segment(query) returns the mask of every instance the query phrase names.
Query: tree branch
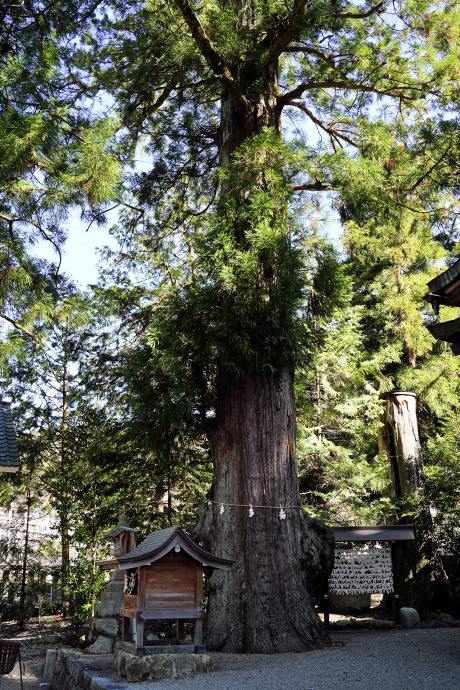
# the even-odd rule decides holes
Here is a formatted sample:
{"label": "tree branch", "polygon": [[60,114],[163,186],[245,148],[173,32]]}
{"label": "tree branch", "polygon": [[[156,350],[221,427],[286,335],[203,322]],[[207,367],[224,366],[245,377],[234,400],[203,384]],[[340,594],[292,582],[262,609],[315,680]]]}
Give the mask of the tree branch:
{"label": "tree branch", "polygon": [[411,86],[394,87],[387,89],[380,89],[375,86],[358,83],[331,80],[331,81],[312,82],[301,84],[291,91],[284,94],[278,97],[278,102],[282,107],[290,103],[293,99],[301,97],[305,91],[316,89],[338,88],[346,90],[375,93],[384,96],[392,96],[402,98],[406,100],[410,100],[414,97],[404,96],[395,92],[404,90],[419,91],[423,90],[419,87]]}
{"label": "tree branch", "polygon": [[306,54],[313,55],[320,58],[336,69],[336,66],[333,57],[313,47],[309,46],[295,45],[297,46],[288,47],[282,52],[289,53],[297,53],[301,52]]}
{"label": "tree branch", "polygon": [[314,183],[310,183],[297,185],[292,185],[291,188],[296,191],[324,191],[334,189],[333,185],[328,185],[318,180]]}
{"label": "tree branch", "polygon": [[451,148],[452,142],[452,136],[446,149],[442,155],[428,170],[423,176],[416,181],[408,191],[413,192],[436,168],[443,160],[446,156]]}
{"label": "tree branch", "polygon": [[249,103],[241,92],[231,74],[230,68],[226,62],[224,57],[213,45],[206,33],[191,5],[189,0],[174,0],[174,2],[181,12],[184,19],[191,32],[197,46],[201,53],[216,76],[220,78],[224,87],[231,98],[236,108],[242,113],[246,113],[249,107]]}
{"label": "tree branch", "polygon": [[339,12],[332,14],[332,17],[337,18],[362,19],[373,15],[379,12],[386,4],[386,2],[381,2],[367,11],[362,13]]}
{"label": "tree branch", "polygon": [[303,103],[295,101],[291,101],[288,105],[296,107],[303,111],[315,124],[326,132],[331,136],[334,136],[343,140],[355,147],[358,148],[358,144],[356,144],[353,140],[334,128],[325,124],[314,115]]}
{"label": "tree branch", "polygon": [[10,224],[11,230],[13,223],[27,223],[38,229],[41,234],[45,240],[49,241],[54,247],[59,257],[59,261],[57,269],[57,273],[59,273],[60,268],[62,261],[62,257],[61,253],[60,248],[57,244],[46,232],[38,223],[30,219],[26,218],[14,218],[6,215],[0,212],[0,218],[5,220]]}
{"label": "tree branch", "polygon": [[[143,107],[136,119],[137,123],[143,122],[160,108],[167,99],[176,86],[180,73],[176,71],[173,75],[172,79],[167,83],[162,92],[151,106]],[[128,109],[128,113],[132,110],[137,113],[137,108],[135,104]]]}
{"label": "tree branch", "polygon": [[268,58],[262,63],[266,66],[276,61],[280,55],[284,52],[288,45],[297,35],[301,30],[307,4],[307,0],[295,0],[290,17],[285,27],[281,26],[275,38],[270,44],[268,51]]}
{"label": "tree branch", "polygon": [[39,344],[40,343],[40,339],[26,328],[10,317],[3,313],[0,313],[0,318],[2,318],[10,323],[16,328],[30,337],[37,343]]}

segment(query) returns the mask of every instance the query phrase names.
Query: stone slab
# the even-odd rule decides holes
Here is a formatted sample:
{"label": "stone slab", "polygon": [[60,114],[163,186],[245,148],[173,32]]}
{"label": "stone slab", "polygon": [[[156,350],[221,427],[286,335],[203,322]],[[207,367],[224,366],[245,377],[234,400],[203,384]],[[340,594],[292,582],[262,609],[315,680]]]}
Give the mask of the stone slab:
{"label": "stone slab", "polygon": [[34,678],[41,679],[43,675],[44,667],[45,666],[44,661],[39,661],[29,660],[22,662],[22,672],[24,676],[29,676]]}
{"label": "stone slab", "polygon": [[45,663],[44,667],[42,680],[44,684],[48,684],[51,686],[53,679],[54,674],[54,670],[57,658],[57,649],[48,649],[46,653]]}
{"label": "stone slab", "polygon": [[212,667],[211,656],[204,654],[183,654],[157,653],[141,657],[116,647],[114,654],[114,668],[121,677],[125,677],[128,682],[155,681],[171,678],[182,678],[211,671]]}
{"label": "stone slab", "polygon": [[94,609],[94,613],[95,617],[99,617],[101,618],[106,617],[110,617],[118,615],[121,615],[121,610],[122,606],[121,604],[105,603],[96,603]]}

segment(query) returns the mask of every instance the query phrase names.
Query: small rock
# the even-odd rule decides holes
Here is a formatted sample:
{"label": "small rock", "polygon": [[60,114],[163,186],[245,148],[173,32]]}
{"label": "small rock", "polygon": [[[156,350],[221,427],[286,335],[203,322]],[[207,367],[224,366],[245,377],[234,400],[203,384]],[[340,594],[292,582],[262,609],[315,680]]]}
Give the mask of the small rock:
{"label": "small rock", "polygon": [[194,654],[194,669],[196,674],[201,674],[206,673],[212,671],[212,660],[210,656],[206,654]]}
{"label": "small rock", "polygon": [[160,639],[159,637],[156,633],[152,632],[148,632],[145,636],[146,641],[155,641]]}
{"label": "small rock", "polygon": [[436,616],[436,620],[446,622],[449,626],[451,625],[455,625],[456,621],[457,622],[455,618],[449,614],[441,612]]}
{"label": "small rock", "polygon": [[44,667],[43,676],[43,683],[51,686],[53,679],[54,671],[57,658],[57,649],[48,649],[46,653],[45,663]]}
{"label": "small rock", "polygon": [[86,652],[90,654],[107,654],[112,652],[113,646],[113,641],[111,638],[100,635],[92,645],[86,649]]}
{"label": "small rock", "polygon": [[114,653],[114,664],[113,668],[117,671],[118,675],[122,677],[126,677],[126,668],[127,662],[129,657],[127,652],[118,648],[115,648]]}
{"label": "small rock", "polygon": [[126,668],[126,680],[133,683],[140,682],[147,679],[150,674],[150,665],[148,657],[138,657],[133,655],[128,661]]}
{"label": "small rock", "polygon": [[442,621],[442,620],[440,621],[433,621],[435,629],[436,628],[446,628],[450,627],[448,623],[446,621]]}
{"label": "small rock", "polygon": [[371,594],[355,594],[351,595],[335,594],[329,594],[329,604],[331,613],[334,612],[341,614],[354,614],[369,610],[371,603]]}
{"label": "small rock", "polygon": [[404,629],[415,629],[420,628],[420,618],[418,613],[415,608],[407,607],[403,607],[400,609],[400,613],[401,627]]}
{"label": "small rock", "polygon": [[38,679],[42,679],[44,668],[44,661],[37,661],[31,660],[22,662],[22,671],[25,676],[30,676]]}
{"label": "small rock", "polygon": [[167,654],[150,655],[150,672],[152,680],[160,680],[174,677],[175,673],[173,659],[173,655]]}
{"label": "small rock", "polygon": [[190,654],[175,654],[174,659],[175,673],[178,678],[182,678],[193,674],[195,669],[194,655]]}

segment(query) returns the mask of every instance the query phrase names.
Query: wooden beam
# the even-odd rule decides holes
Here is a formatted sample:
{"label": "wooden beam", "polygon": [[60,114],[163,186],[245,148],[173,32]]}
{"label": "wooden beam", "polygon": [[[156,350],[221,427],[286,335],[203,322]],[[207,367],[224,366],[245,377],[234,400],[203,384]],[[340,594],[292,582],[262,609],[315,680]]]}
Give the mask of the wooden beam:
{"label": "wooden beam", "polygon": [[[179,618],[186,619],[201,619],[205,618],[206,613],[202,610],[190,609],[158,609],[154,610],[140,610],[135,612],[136,618],[141,620],[154,619],[175,619]],[[127,611],[124,615],[132,613]]]}

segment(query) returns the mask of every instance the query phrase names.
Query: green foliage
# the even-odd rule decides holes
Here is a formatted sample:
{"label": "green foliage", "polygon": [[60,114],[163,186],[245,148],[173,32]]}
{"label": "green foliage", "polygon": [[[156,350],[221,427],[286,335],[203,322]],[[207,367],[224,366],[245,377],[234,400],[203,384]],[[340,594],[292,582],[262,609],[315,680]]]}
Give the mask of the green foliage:
{"label": "green foliage", "polygon": [[[121,165],[115,150],[114,133],[119,126],[117,120],[100,112],[95,115],[84,101],[85,86],[76,82],[68,73],[66,57],[69,36],[86,21],[88,12],[92,15],[93,3],[77,0],[59,0],[51,6],[44,2],[26,1],[21,3],[7,3],[0,17],[1,32],[0,67],[0,184],[0,319],[17,329],[17,337],[2,337],[0,348],[0,366],[5,367],[10,356],[30,337],[38,341],[37,327],[51,317],[54,287],[53,281],[58,272],[61,258],[60,251],[66,235],[64,224],[68,221],[72,209],[97,206],[98,211],[113,194],[119,185]],[[56,251],[56,265],[36,258],[34,254],[35,247],[42,242],[48,242]]]}
{"label": "green foliage", "polygon": [[450,576],[457,585],[460,581],[460,543],[459,538],[460,516],[460,466],[458,450],[459,436],[460,432],[458,402],[456,408],[444,417],[437,430],[427,441],[426,460],[426,493],[429,500],[439,512],[437,520],[438,528],[437,536],[446,558],[446,567]]}
{"label": "green foliage", "polygon": [[[0,354],[14,376],[23,446],[34,446],[34,468],[61,520],[61,538],[86,546],[82,562],[65,570],[64,588],[76,595],[81,616],[98,591],[93,562],[104,531],[124,508],[133,524],[146,532],[173,522],[189,526],[212,480],[208,434],[218,421],[216,383],[222,367],[241,377],[250,372],[296,368],[301,489],[311,511],[330,522],[382,522],[395,510],[387,496],[386,463],[376,445],[379,393],[396,387],[415,391],[420,398],[423,441],[430,447],[427,472],[430,496],[456,524],[457,473],[453,451],[457,442],[458,374],[455,358],[424,329],[426,282],[440,271],[458,241],[457,214],[460,138],[458,107],[459,10],[455,2],[401,2],[392,6],[316,0],[306,5],[252,1],[249,5],[155,0],[114,0],[97,3],[59,0],[51,6],[30,0],[8,7],[1,19],[6,37],[0,45],[0,315],[19,331],[5,336]],[[125,204],[111,233],[121,242],[91,300],[60,284],[57,268],[34,259],[30,251],[40,239],[50,239],[59,252],[70,209],[81,208],[88,221],[101,220],[108,199]],[[344,223],[344,262],[317,233],[324,210],[316,195],[329,191]],[[150,159],[150,170],[129,172],[139,156]],[[279,123],[282,110],[292,120],[281,138]],[[110,116],[99,103],[108,98]]]}
{"label": "green foliage", "polygon": [[71,612],[74,619],[75,632],[78,634],[80,625],[85,622],[92,613],[94,604],[98,599],[99,594],[103,590],[106,583],[105,574],[95,565],[93,555],[86,553],[83,549],[79,552],[77,560],[73,561],[69,573],[58,582],[58,587],[63,591],[69,592],[68,593],[71,604]]}
{"label": "green foliage", "polygon": [[[377,452],[377,421],[379,409],[378,391],[368,381],[369,362],[364,359],[361,327],[363,307],[349,305],[336,309],[331,320],[323,326],[307,366],[299,368],[296,374],[296,394],[298,413],[298,447],[300,490],[308,512],[319,517],[329,524],[372,524],[384,522],[391,506],[384,496],[388,482],[387,460]],[[352,297],[348,291],[348,301]]]}

